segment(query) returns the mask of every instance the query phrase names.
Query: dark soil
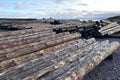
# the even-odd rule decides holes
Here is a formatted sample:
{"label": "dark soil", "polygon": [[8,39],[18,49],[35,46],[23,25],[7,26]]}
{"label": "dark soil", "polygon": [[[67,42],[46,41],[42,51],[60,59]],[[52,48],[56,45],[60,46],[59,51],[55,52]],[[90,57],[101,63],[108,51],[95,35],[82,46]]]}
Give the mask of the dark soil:
{"label": "dark soil", "polygon": [[[113,59],[111,60],[106,59],[100,64],[96,67],[90,72],[85,76],[84,75],[84,79],[82,80],[120,80],[120,47],[113,55]],[[98,41],[109,40],[110,40],[110,42],[116,41],[120,42],[120,38],[103,38],[101,39],[97,39]]]}

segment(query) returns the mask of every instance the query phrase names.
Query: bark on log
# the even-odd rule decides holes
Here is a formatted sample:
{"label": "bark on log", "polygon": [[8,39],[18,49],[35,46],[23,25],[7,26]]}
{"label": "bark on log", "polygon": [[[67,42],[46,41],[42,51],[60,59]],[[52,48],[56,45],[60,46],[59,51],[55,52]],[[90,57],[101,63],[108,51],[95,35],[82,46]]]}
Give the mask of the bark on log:
{"label": "bark on log", "polygon": [[[45,37],[42,37],[41,36],[37,38],[30,39],[31,37],[30,38],[27,38],[27,40],[26,39],[24,40],[24,39],[20,39],[20,40],[19,39],[17,41],[16,40],[14,41],[14,40],[12,41],[11,42],[10,41],[3,44],[0,46],[0,49],[1,49],[0,51],[0,54],[5,54],[5,53],[9,53],[24,48],[31,46],[31,45],[35,45],[40,43],[44,43],[49,40],[49,41],[54,39],[58,39],[59,37],[62,37],[62,36],[66,35],[66,36],[69,35],[69,33],[61,33],[61,34],[55,34],[55,35],[45,36]],[[11,47],[12,47],[12,48]],[[1,48],[2,48],[2,49]]]}
{"label": "bark on log", "polygon": [[27,30],[23,30],[15,31],[10,32],[12,31],[0,33],[0,37],[5,37],[18,35],[27,34],[31,33],[40,32],[48,30],[49,29],[41,29],[43,30],[39,29],[31,29]]}
{"label": "bark on log", "polygon": [[104,33],[103,35],[108,34],[106,35],[111,35],[120,31],[120,27],[117,28],[113,30],[111,30],[109,31]]}
{"label": "bark on log", "polygon": [[47,36],[51,36],[56,34],[53,33],[49,33],[41,35],[38,36],[36,35],[32,37],[31,35],[31,37],[27,37],[22,39],[10,40],[6,41],[2,41],[0,45],[1,45],[0,48],[1,49],[3,49],[17,46],[28,44],[40,41],[44,39],[46,39]]}
{"label": "bark on log", "polygon": [[[70,41],[71,39],[75,39],[80,37],[80,35],[76,33],[75,34],[71,34],[66,36],[63,36],[54,41],[54,39],[49,41],[49,40],[46,42],[42,42],[30,44],[28,47],[15,51],[14,52],[1,55],[0,56],[0,61],[2,61],[8,59],[9,59],[20,56],[21,55],[25,55],[25,54],[34,52],[42,49],[47,48],[51,46],[52,46],[62,43],[66,41]],[[2,50],[4,51],[1,51],[1,53],[6,53],[6,51]],[[8,49],[8,51],[7,52],[12,51]],[[17,46],[16,49],[18,49]]]}
{"label": "bark on log", "polygon": [[[80,45],[77,45],[76,44],[74,46],[70,46],[71,48],[69,49],[69,46],[68,49],[65,49],[66,51],[64,52],[65,55],[66,51],[71,51],[72,47],[74,51],[74,49],[78,49],[83,46],[85,47],[85,45],[87,46],[89,44],[93,43],[95,41],[92,38],[91,41],[90,40],[89,41],[85,41],[84,43],[82,41],[81,44],[85,44],[85,45],[82,45],[80,46]],[[55,56],[60,56],[60,54],[63,54],[63,52],[60,51],[60,54],[58,55],[58,50],[57,53],[56,52],[53,55],[55,55],[55,56],[51,56],[51,58],[50,57],[43,60],[43,61],[45,61],[45,62],[47,61],[48,63],[50,61],[49,59],[51,59],[51,60],[53,59],[56,58]],[[33,66],[33,67],[38,65],[38,68],[40,66],[40,63],[41,61],[38,61],[33,64],[33,65],[30,65],[28,64],[29,66],[23,66],[24,68],[22,68],[23,70],[26,70],[27,68],[30,68],[30,66]],[[20,72],[20,71],[17,71],[17,72]],[[41,62],[44,63],[44,62]],[[57,57],[57,58],[59,58]],[[36,64],[38,64],[36,65]],[[33,65],[35,65],[33,66]],[[78,44],[78,43],[77,43]],[[80,43],[79,43],[80,44]],[[75,46],[76,46],[76,47]],[[64,51],[64,50],[63,51]],[[42,65],[42,64],[41,64]],[[16,69],[16,68],[15,69]],[[20,69],[21,70],[21,69]],[[11,71],[11,70],[10,70]],[[13,71],[13,70],[12,70]]]}
{"label": "bark on log", "polygon": [[114,27],[113,27],[103,31],[101,31],[102,34],[106,32],[112,31],[118,28],[120,28],[120,27],[116,26]]}
{"label": "bark on log", "polygon": [[112,23],[102,27],[99,31],[100,32],[108,29],[116,26],[120,26],[116,23],[118,22],[114,22]]}
{"label": "bark on log", "polygon": [[55,38],[56,39],[58,37],[60,37],[64,35],[68,35],[69,33],[66,32],[66,33],[57,34],[53,33],[48,33],[41,35],[36,35],[32,36],[19,39],[20,38],[16,39],[10,40],[2,42],[0,48],[1,49],[12,47],[23,45],[37,42],[48,40]]}
{"label": "bark on log", "polygon": [[84,57],[80,59],[79,60],[79,64],[76,66],[75,66],[68,71],[60,77],[59,77],[55,80],[67,80],[65,79],[70,80],[82,80],[82,79],[86,73],[87,74],[89,72],[102,61],[110,55],[119,47],[119,43],[117,42],[112,42],[114,43],[103,45],[102,45],[97,48],[89,54]]}
{"label": "bark on log", "polygon": [[[56,70],[60,68],[65,66],[66,65],[67,65],[76,60],[83,57],[88,54],[91,50],[94,50],[92,49],[96,46],[94,45],[97,45],[97,43],[93,43],[93,44],[87,46],[87,48],[85,47],[81,49],[77,50],[74,52],[70,52],[64,55],[59,57],[60,58],[55,59],[57,60],[55,61],[49,66],[46,68],[50,67],[49,68],[48,70],[45,70],[44,68],[40,70],[41,69],[36,69],[38,70],[34,72],[36,73],[34,73],[30,75],[29,75],[22,80],[29,79],[36,79],[40,77],[43,77],[41,76],[46,77],[44,76],[42,76],[49,72],[51,72],[49,75],[49,78],[47,79],[45,78],[44,80],[53,80],[53,77],[56,77],[57,74],[52,74],[52,71],[54,72],[54,70]],[[52,65],[53,70],[50,69],[51,67]],[[44,70],[44,73],[40,72]],[[20,78],[22,77],[18,77],[16,78]],[[22,76],[23,78],[23,73]]]}
{"label": "bark on log", "polygon": [[76,39],[78,40],[74,39],[76,40],[72,40],[68,42],[64,42],[63,44],[58,45],[45,49],[38,51],[33,53],[18,57],[19,58],[14,58],[10,60],[6,60],[0,63],[0,72],[2,72],[4,70],[9,68],[23,63],[28,62],[31,60],[38,58],[44,59],[43,58],[49,55],[53,52],[57,51],[68,46],[70,46],[79,42],[81,40]]}
{"label": "bark on log", "polygon": [[[75,60],[73,62],[77,60],[82,58],[83,57],[87,55],[93,50],[97,47],[101,45],[102,44],[108,43],[108,41],[104,41],[106,42],[99,43],[95,43],[88,46],[81,50],[78,50],[76,54],[79,54],[77,56],[79,57]],[[42,78],[39,79],[43,80],[41,79],[46,80],[52,80],[57,77],[63,74],[72,67],[68,68],[64,67],[62,68],[61,68],[52,72],[47,75],[42,77]],[[71,64],[66,65],[69,66],[70,65],[71,67]],[[77,63],[76,67],[78,65]],[[81,56],[78,56],[79,55]],[[64,72],[64,70],[65,70],[65,71]],[[50,78],[50,76],[51,76],[51,77]]]}
{"label": "bark on log", "polygon": [[41,35],[49,33],[53,33],[55,32],[49,30],[47,31],[39,32],[26,34],[13,36],[3,37],[0,38],[0,41],[7,40],[16,39],[20,38],[18,39],[23,38],[24,38],[36,35]]}
{"label": "bark on log", "polygon": [[[70,40],[77,39],[81,36],[78,34],[69,34],[65,35],[64,32],[61,36],[61,34],[57,34],[60,36],[53,35],[55,36],[48,36],[41,39],[41,38],[39,39],[43,42],[38,42],[34,41],[37,37],[40,38],[37,35],[36,38],[29,37],[32,40],[28,41],[28,38],[25,38],[25,39],[28,43],[25,45],[24,46],[22,41],[18,44],[21,46],[17,47],[13,47],[15,48],[14,49],[10,48],[1,50],[0,51],[2,55],[0,55],[0,60],[4,62],[0,62],[0,80],[12,79],[13,80],[32,80],[36,79],[45,80],[69,80],[82,80],[83,77],[96,66],[107,57],[113,53],[119,46],[119,43],[115,42],[111,43],[111,44],[107,41],[105,41],[101,43],[95,43],[95,40],[94,39],[86,40],[79,40],[74,42],[74,40],[71,44],[67,44],[70,43],[65,41],[72,41]],[[16,63],[9,67],[7,65],[13,62],[11,61],[13,60],[17,60],[12,63]],[[14,46],[19,43],[16,42],[18,41],[20,41],[14,38],[15,42]],[[39,51],[43,51],[42,54],[46,54],[48,55],[41,56],[41,52]],[[61,44],[60,43],[65,43],[64,45],[59,45],[56,47],[57,44]],[[30,56],[31,57],[27,59],[23,59],[28,57]],[[55,47],[50,48],[47,47],[53,46]],[[49,39],[53,37],[55,39]],[[50,52],[45,52],[46,50]],[[43,49],[45,48],[49,48],[48,49]],[[19,62],[16,61],[20,60]],[[56,49],[51,49],[54,48]],[[13,49],[13,53],[12,51]]]}

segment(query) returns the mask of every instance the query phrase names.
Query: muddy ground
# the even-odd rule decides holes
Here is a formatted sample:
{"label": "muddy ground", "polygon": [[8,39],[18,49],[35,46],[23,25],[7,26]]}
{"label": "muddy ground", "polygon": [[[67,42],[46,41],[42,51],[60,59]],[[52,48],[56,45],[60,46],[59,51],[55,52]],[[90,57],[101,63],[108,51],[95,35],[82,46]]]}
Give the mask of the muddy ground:
{"label": "muddy ground", "polygon": [[[113,58],[113,60],[110,60],[106,59],[100,64],[96,67],[90,72],[85,76],[83,80],[120,80],[120,48],[114,53]],[[110,40],[110,42],[115,41],[116,41],[120,42],[120,38],[104,38],[100,39],[96,39],[99,41],[106,40]]]}

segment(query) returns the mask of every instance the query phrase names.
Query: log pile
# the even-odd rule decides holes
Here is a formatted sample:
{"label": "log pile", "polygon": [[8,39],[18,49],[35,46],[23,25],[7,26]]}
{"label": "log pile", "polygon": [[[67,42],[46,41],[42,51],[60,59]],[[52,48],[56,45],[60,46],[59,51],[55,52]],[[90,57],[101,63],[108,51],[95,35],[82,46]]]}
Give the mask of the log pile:
{"label": "log pile", "polygon": [[79,30],[80,28],[77,29],[79,33],[80,32],[84,38],[98,37],[120,37],[120,25],[116,22],[105,21],[101,21],[99,22],[94,23],[96,24],[91,25],[91,28],[89,24],[89,28],[88,26],[84,26],[83,29],[84,30],[80,29],[82,30]]}
{"label": "log pile", "polygon": [[111,35],[120,31],[120,27],[118,23],[117,25],[117,22],[114,22],[112,23],[102,27],[99,31],[102,35],[102,36],[107,35]]}
{"label": "log pile", "polygon": [[30,31],[28,30],[16,31],[9,33],[1,33],[0,36],[0,80],[82,80],[83,77],[90,71],[94,68],[102,61],[107,57],[113,53],[119,47],[119,43],[118,42],[114,42],[110,43],[108,40],[101,42],[97,42],[94,38],[86,40],[87,39],[80,39],[81,35],[79,33],[75,33],[71,34],[69,32],[65,32],[58,34],[53,33],[55,32],[43,30],[45,31],[43,31],[36,29],[31,29]]}
{"label": "log pile", "polygon": [[[90,27],[88,26],[93,26],[94,22],[92,21],[91,23],[86,21],[87,22],[83,22],[78,20],[55,20],[53,19],[52,21],[58,21],[58,24],[60,21],[60,24],[54,25],[51,24],[51,23],[51,19],[50,22],[48,18],[48,20],[21,20],[17,19],[19,20],[10,20],[12,21],[8,20],[0,22],[0,28],[7,29],[19,30],[26,29],[32,29],[30,28],[37,29],[35,28],[39,29],[37,28],[41,29],[45,28],[50,29],[56,29],[56,30],[60,29],[62,30],[58,32],[61,32],[65,30],[70,31],[74,30],[75,32],[77,28],[78,30],[78,28],[75,27],[79,27],[80,28],[84,26]],[[52,22],[53,23],[55,22]]]}
{"label": "log pile", "polygon": [[0,33],[0,38],[3,37],[15,36],[28,34],[29,35],[35,34],[39,34],[40,32],[40,34],[43,33],[43,34],[46,33],[50,32],[49,33],[53,32],[53,30],[49,30],[45,28],[43,29],[30,29],[24,30],[14,31],[4,32]]}
{"label": "log pile", "polygon": [[[111,36],[115,36],[112,34],[114,34],[120,31],[120,27],[118,23],[114,22],[107,21],[103,20],[98,22],[99,21],[94,22],[96,21],[72,21],[66,20],[61,23],[62,24],[56,25],[52,25],[41,20],[21,21],[19,23],[19,20],[17,21],[6,22],[6,21],[0,24],[1,26],[1,28],[12,28],[10,29],[14,28],[19,30],[24,29],[37,29],[41,30],[45,29],[48,30],[52,30],[56,33],[60,33],[65,32],[75,33],[77,32],[83,35],[81,36],[85,38],[98,37]],[[119,35],[114,35],[117,36]],[[66,21],[68,22],[65,22]]]}
{"label": "log pile", "polygon": [[[65,25],[62,27],[58,26],[54,28],[53,27],[53,31],[55,31],[57,33],[65,32],[69,32],[72,33],[77,32],[82,34],[82,37],[87,38],[98,37],[102,37],[107,36],[112,37],[117,36],[115,37],[120,37],[120,32],[119,34],[120,31],[120,25],[116,22],[112,22],[103,20],[104,21],[97,22],[99,21],[94,22],[92,21],[85,22],[81,22],[81,24],[77,25],[66,25],[65,27]],[[116,34],[117,32],[118,34]]]}
{"label": "log pile", "polygon": [[0,28],[4,29],[13,30],[20,30],[29,29],[38,28],[38,24],[40,29],[41,25],[43,28],[43,24],[45,26],[50,26],[50,24],[44,23],[42,23],[38,21],[31,21],[25,22],[21,22],[17,21],[19,22],[3,22],[0,24]]}
{"label": "log pile", "polygon": [[4,29],[13,30],[20,30],[27,29],[38,28],[38,24],[40,29],[41,25],[43,28],[43,24],[45,26],[50,26],[50,24],[49,23],[45,23],[42,19],[38,20],[39,19],[0,19],[0,28]]}

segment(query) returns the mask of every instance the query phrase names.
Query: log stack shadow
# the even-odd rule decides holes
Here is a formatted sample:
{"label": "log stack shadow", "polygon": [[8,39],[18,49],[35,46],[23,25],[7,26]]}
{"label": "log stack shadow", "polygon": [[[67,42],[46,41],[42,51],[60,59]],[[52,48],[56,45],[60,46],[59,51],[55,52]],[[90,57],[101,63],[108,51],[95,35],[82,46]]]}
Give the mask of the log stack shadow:
{"label": "log stack shadow", "polygon": [[80,39],[81,35],[80,33],[76,33],[64,32],[57,34],[52,30],[44,29],[31,29],[27,30],[24,30],[9,32],[0,33],[0,80],[49,80],[76,80],[74,79],[79,80],[78,79],[82,80],[83,77],[94,68],[101,62],[115,51],[116,51],[119,46],[119,42],[114,42],[110,43],[108,40],[100,42],[97,42],[94,38],[88,39]]}

